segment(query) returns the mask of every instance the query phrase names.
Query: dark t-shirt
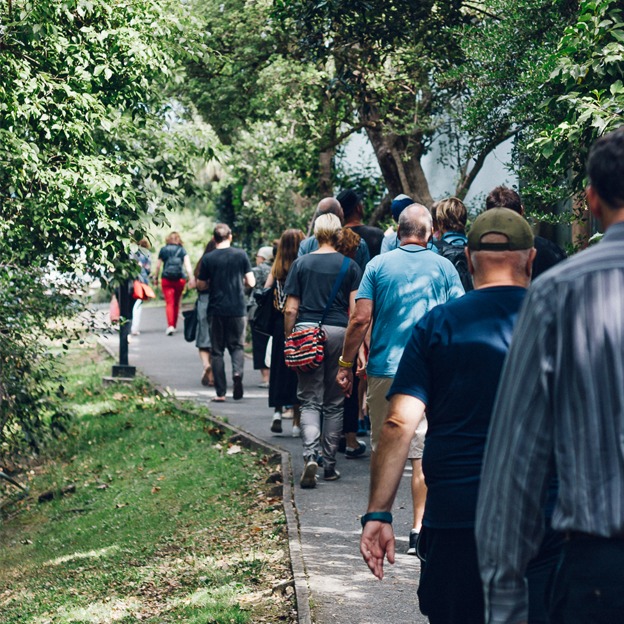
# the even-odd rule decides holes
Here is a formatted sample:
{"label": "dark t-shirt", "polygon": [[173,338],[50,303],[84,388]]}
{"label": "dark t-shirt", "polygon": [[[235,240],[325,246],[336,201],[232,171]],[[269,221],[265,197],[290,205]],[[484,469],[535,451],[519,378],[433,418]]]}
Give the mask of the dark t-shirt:
{"label": "dark t-shirt", "polygon": [[364,225],[358,225],[356,226],[347,226],[351,229],[366,241],[369,251],[371,259],[380,254],[381,246],[384,236],[384,232],[380,228]]}
{"label": "dark t-shirt", "polygon": [[560,247],[550,240],[540,236],[534,236],[534,245],[536,249],[536,256],[533,264],[532,275],[532,281],[541,274],[566,258],[566,253]]}
{"label": "dark t-shirt", "polygon": [[[343,262],[344,256],[337,252],[325,254],[310,253],[298,258],[293,264],[288,274],[285,285],[286,294],[298,297],[300,301],[297,323],[310,322],[314,323],[320,321]],[[349,260],[349,265],[340,289],[325,319],[325,324],[335,326],[346,327],[348,323],[348,316],[349,296],[351,292],[358,289],[362,274],[360,268],[353,260]]]}
{"label": "dark t-shirt", "polygon": [[479,480],[487,434],[501,370],[511,341],[512,333],[526,290],[520,287],[504,286],[473,290],[462,297],[436,307],[417,323],[404,352],[389,394],[405,394],[421,399],[426,405],[428,427],[423,457],[423,470],[428,488],[423,525],[435,528],[469,528],[474,527]]}
{"label": "dark t-shirt", "polygon": [[251,272],[251,265],[245,252],[240,249],[230,247],[221,249],[216,249],[206,254],[202,258],[198,278],[203,281],[209,281],[209,302],[208,315],[241,317],[246,315],[246,303],[244,291],[243,279],[245,274]]}

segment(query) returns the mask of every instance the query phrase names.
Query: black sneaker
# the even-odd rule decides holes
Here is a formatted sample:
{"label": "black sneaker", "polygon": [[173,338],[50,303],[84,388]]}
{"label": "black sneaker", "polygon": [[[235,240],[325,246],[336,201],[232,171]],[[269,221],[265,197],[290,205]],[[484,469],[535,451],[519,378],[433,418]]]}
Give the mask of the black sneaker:
{"label": "black sneaker", "polygon": [[406,554],[410,555],[417,556],[417,543],[419,535],[419,532],[413,529],[409,533],[409,547]]}
{"label": "black sneaker", "polygon": [[333,467],[325,467],[324,472],[323,479],[327,481],[334,481],[339,479],[340,477],[340,473]]}
{"label": "black sneaker", "polygon": [[353,459],[361,457],[365,455],[367,448],[365,442],[361,441],[358,441],[358,448],[354,449],[348,448],[345,449],[345,455],[347,459]]}
{"label": "black sneaker", "polygon": [[241,376],[233,376],[233,400],[239,400],[243,398],[243,385]]}
{"label": "black sneaker", "polygon": [[317,478],[316,476],[318,465],[315,461],[311,460],[305,464],[300,480],[300,487],[305,489],[308,488],[316,488],[316,483]]}

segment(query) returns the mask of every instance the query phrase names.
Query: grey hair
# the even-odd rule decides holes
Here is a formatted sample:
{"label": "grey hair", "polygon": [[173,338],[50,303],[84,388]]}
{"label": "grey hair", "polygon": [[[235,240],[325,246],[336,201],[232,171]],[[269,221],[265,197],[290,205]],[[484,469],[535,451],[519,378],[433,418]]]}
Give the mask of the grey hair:
{"label": "grey hair", "polygon": [[402,239],[414,238],[424,243],[428,242],[431,236],[433,227],[433,222],[431,214],[427,208],[423,205],[418,203],[413,203],[404,209],[400,214],[398,223],[399,233],[399,237]]}

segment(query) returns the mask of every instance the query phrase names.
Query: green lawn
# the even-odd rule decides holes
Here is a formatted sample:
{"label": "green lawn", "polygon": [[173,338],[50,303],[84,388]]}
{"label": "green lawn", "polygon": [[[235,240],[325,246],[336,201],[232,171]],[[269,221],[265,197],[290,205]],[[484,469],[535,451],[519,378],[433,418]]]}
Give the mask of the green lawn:
{"label": "green lawn", "polygon": [[[5,509],[0,530],[0,609],[3,624],[85,622],[146,622],[227,623],[295,621],[292,587],[282,585],[291,578],[283,513],[279,499],[271,498],[266,480],[272,470],[265,457],[228,443],[197,408],[190,414],[158,396],[142,380],[130,385],[103,386],[101,379],[111,366],[92,346],[73,351],[67,358],[71,373],[66,388],[68,405],[76,415],[69,432],[48,453],[48,457],[18,478],[29,481],[31,497]],[[39,493],[58,490],[75,484],[75,493],[58,496],[48,502],[37,503]]]}

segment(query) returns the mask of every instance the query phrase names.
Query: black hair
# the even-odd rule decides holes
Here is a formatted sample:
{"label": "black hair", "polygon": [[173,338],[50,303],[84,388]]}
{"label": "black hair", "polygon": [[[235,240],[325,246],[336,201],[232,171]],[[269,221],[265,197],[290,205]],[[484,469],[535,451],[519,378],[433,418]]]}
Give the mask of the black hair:
{"label": "black hair", "polygon": [[336,198],[342,207],[344,214],[344,220],[348,222],[356,211],[356,209],[361,200],[357,193],[352,189],[346,189],[339,193]]}
{"label": "black hair", "polygon": [[587,172],[590,183],[601,199],[612,209],[624,208],[624,126],[606,135],[595,142],[590,151],[587,166]]}

